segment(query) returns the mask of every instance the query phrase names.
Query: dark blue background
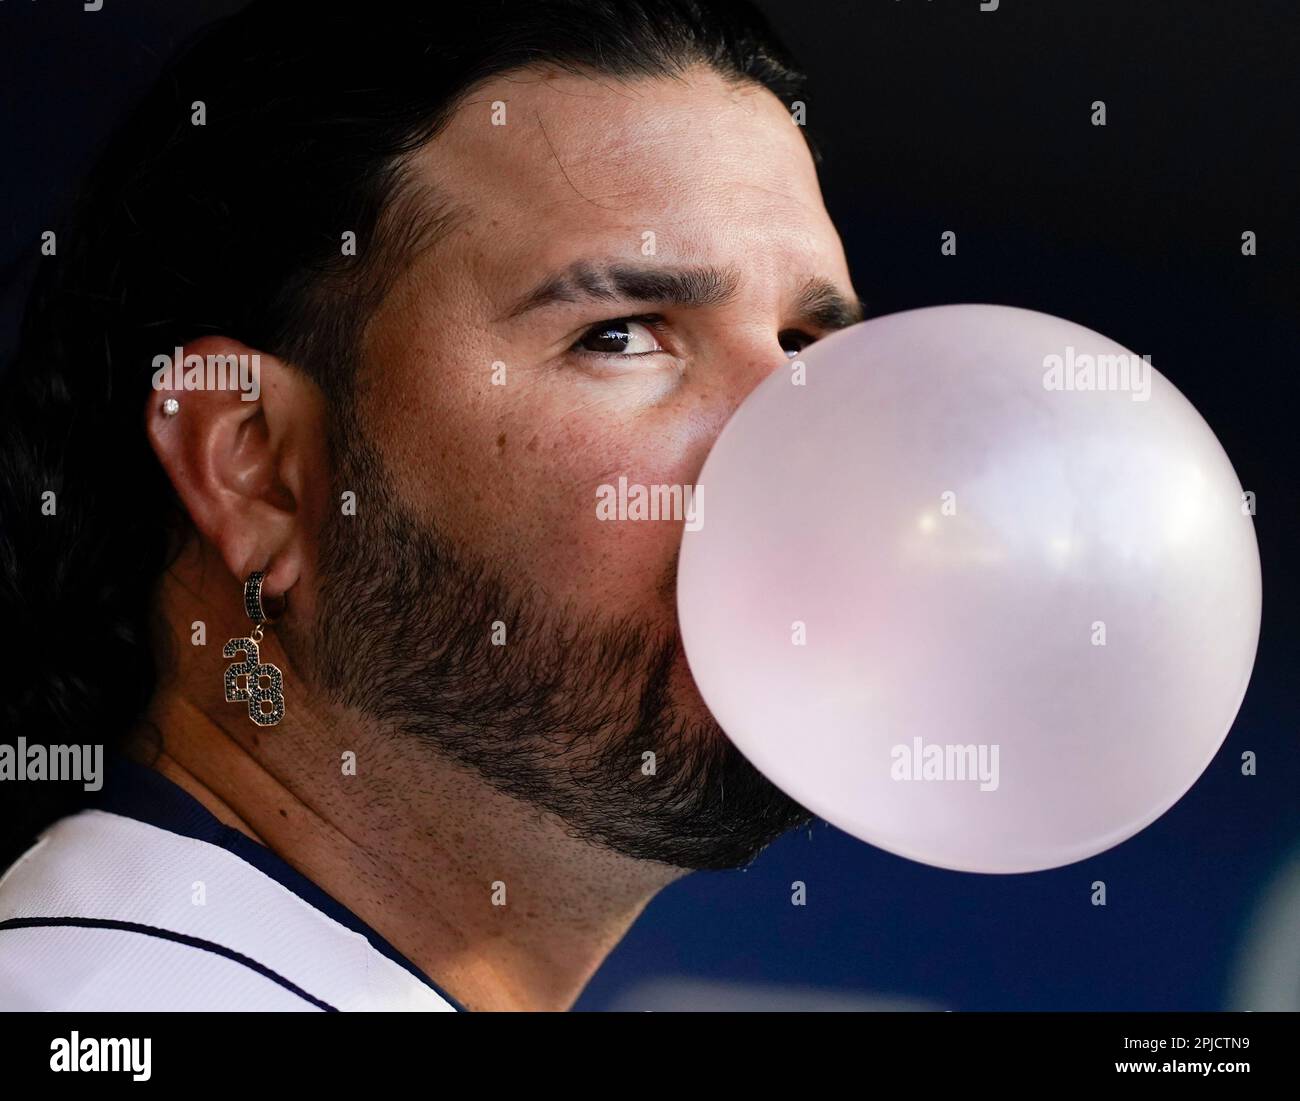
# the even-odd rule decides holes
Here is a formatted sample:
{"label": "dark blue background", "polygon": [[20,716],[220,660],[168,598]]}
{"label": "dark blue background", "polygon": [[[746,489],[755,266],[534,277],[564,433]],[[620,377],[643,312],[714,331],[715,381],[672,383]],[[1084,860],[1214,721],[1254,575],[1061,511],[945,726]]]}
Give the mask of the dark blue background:
{"label": "dark blue background", "polygon": [[[1147,354],[1202,412],[1225,446],[1246,489],[1256,492],[1266,607],[1258,663],[1241,713],[1221,753],[1188,795],[1154,825],[1108,853],[1060,870],[1021,876],[982,876],[934,870],[858,843],[825,824],[783,838],[746,871],[695,874],[661,893],[595,977],[577,1008],[761,1005],[919,1007],[950,1009],[1300,1009],[1300,748],[1296,735],[1296,435],[1300,292],[1296,191],[1300,175],[1300,16],[1292,3],[1002,1],[998,12],[981,13],[978,0],[870,0],[852,3],[774,1],[764,5],[813,76],[807,122],[827,153],[822,172],[828,204],[844,238],[857,288],[876,313],[947,302],[1001,302],[1065,316]],[[3,343],[7,346],[41,231],[51,225],[70,186],[131,98],[144,89],[179,36],[236,3],[114,3],[88,14],[78,4],[8,0],[0,8],[4,108]],[[1259,256],[1240,256],[1242,230],[1257,232]],[[958,232],[958,256],[940,256],[940,233]],[[1090,126],[1092,100],[1107,101],[1108,126]],[[1258,776],[1240,775],[1242,751],[1258,754]],[[1092,881],[1106,881],[1108,906],[1090,905]],[[790,905],[792,881],[807,883],[807,906]]]}

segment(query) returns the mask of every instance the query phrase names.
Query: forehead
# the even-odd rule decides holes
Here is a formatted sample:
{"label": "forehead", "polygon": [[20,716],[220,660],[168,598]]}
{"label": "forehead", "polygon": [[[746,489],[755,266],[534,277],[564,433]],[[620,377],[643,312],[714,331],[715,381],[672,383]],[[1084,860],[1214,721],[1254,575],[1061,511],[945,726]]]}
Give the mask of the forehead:
{"label": "forehead", "polygon": [[839,244],[823,205],[812,159],[801,133],[778,98],[757,85],[731,83],[709,69],[697,68],[676,77],[621,81],[603,76],[525,70],[498,77],[476,88],[456,110],[444,131],[416,157],[416,172],[459,212],[473,267],[482,268],[506,261],[514,270],[560,264],[599,245],[611,254],[646,255],[646,240],[653,240],[653,254],[688,260],[718,259],[722,251],[756,264],[762,257],[806,253],[810,263]]}

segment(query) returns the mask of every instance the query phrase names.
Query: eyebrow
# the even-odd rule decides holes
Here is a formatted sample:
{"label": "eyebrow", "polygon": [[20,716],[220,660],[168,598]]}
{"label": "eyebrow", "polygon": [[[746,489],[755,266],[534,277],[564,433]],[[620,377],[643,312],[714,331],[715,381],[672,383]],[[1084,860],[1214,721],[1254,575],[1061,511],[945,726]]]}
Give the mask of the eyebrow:
{"label": "eyebrow", "polygon": [[861,299],[845,296],[832,281],[821,277],[812,277],[805,282],[796,299],[795,309],[800,318],[826,330],[838,330],[863,321],[867,313],[867,305]]}
{"label": "eyebrow", "polygon": [[[738,269],[709,266],[671,267],[620,262],[603,263],[580,260],[548,276],[520,298],[501,317],[510,321],[531,311],[558,303],[634,301],[689,308],[723,305],[734,299],[742,279]],[[864,319],[866,308],[860,300],[846,296],[828,279],[816,277],[806,280],[797,296],[795,306],[800,319],[829,330],[846,327]]]}

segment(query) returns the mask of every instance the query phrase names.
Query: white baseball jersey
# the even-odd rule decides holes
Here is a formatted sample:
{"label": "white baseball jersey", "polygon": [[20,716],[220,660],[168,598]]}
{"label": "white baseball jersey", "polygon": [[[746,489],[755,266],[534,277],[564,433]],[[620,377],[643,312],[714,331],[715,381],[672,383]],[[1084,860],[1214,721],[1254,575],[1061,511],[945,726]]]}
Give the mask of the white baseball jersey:
{"label": "white baseball jersey", "polygon": [[121,758],[113,762],[94,807],[55,822],[0,880],[0,1011],[246,1010],[353,1011],[377,1010],[462,1011],[466,1008],[432,982],[365,923],[265,847],[215,818],[201,803],[157,772]]}

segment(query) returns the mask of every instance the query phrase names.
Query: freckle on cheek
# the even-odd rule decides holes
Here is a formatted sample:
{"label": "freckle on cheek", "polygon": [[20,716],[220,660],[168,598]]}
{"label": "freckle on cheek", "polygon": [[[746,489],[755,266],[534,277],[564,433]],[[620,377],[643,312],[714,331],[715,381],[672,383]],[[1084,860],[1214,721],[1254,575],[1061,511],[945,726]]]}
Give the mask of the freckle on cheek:
{"label": "freckle on cheek", "polygon": [[496,443],[498,449],[504,449],[507,441],[507,437],[505,433],[503,433],[498,436]]}

